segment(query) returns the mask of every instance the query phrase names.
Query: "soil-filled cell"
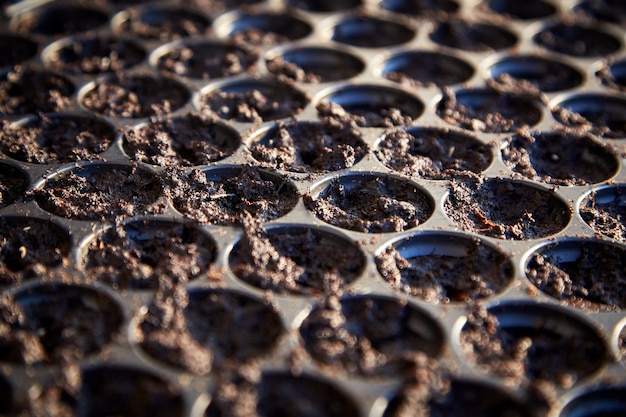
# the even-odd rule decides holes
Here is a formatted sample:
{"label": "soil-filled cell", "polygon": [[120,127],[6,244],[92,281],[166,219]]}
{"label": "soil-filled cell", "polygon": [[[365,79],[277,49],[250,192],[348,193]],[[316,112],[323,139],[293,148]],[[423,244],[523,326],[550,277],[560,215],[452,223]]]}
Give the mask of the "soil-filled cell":
{"label": "soil-filled cell", "polygon": [[267,69],[273,74],[280,77],[285,77],[294,81],[314,84],[324,82],[332,82],[339,81],[353,77],[363,71],[365,65],[361,60],[350,53],[335,49],[320,47],[297,47],[285,51],[266,60]]}
{"label": "soil-filled cell", "polygon": [[462,83],[470,79],[474,75],[474,70],[472,66],[464,61],[453,56],[436,52],[418,51],[410,51],[397,54],[386,60],[383,66],[382,75],[387,79],[412,87],[427,87],[444,86]]}
{"label": "soil-filled cell", "polygon": [[597,57],[610,54],[616,52],[621,46],[621,42],[610,34],[605,32],[598,28],[566,23],[559,23],[543,30],[533,37],[535,43],[551,51],[560,53],[576,57]]}
{"label": "soil-filled cell", "polygon": [[574,129],[579,132],[588,132],[606,138],[622,138],[626,137],[626,100],[619,96],[589,93],[587,94],[576,94],[559,101],[553,105],[552,112],[555,118],[567,127]]}
{"label": "soil-filled cell", "polygon": [[598,190],[594,190],[582,200],[579,210],[582,218],[595,232],[605,235],[622,243],[626,243],[626,185],[612,185]]}
{"label": "soil-filled cell", "polygon": [[117,15],[114,21],[115,30],[120,34],[126,35],[130,35],[145,39],[166,40],[177,39],[197,35],[202,35],[206,33],[210,27],[210,23],[208,19],[202,16],[187,10],[168,7],[149,7],[145,9],[140,8],[127,10]]}
{"label": "soil-filled cell", "polygon": [[4,163],[0,163],[0,208],[3,208],[23,198],[25,192],[28,186],[28,180],[26,174],[19,169],[11,165]]}

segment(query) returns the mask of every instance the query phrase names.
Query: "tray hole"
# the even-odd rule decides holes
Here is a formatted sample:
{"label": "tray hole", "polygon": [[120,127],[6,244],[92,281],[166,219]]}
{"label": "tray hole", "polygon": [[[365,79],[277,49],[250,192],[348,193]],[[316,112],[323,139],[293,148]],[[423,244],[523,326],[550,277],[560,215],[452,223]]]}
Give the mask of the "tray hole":
{"label": "tray hole", "polygon": [[517,19],[526,20],[545,18],[556,13],[557,10],[555,6],[548,2],[541,0],[532,0],[521,2],[514,0],[490,0],[485,3],[488,8],[497,13],[506,15]]}
{"label": "tray hole", "polygon": [[457,302],[470,302],[495,296],[505,290],[514,278],[514,268],[506,254],[479,240],[443,233],[421,233],[393,243],[376,256],[376,263],[379,273],[395,289],[430,302],[440,303]]}
{"label": "tray hole", "polygon": [[382,75],[389,80],[393,81],[413,87],[425,87],[444,86],[466,82],[473,76],[474,70],[472,66],[460,59],[452,56],[434,52],[416,51],[410,51],[394,55],[383,64]]}
{"label": "tray hole", "polygon": [[347,174],[335,179],[326,181],[314,187],[310,194],[305,197],[305,203],[308,209],[318,218],[328,223],[345,229],[358,231],[366,233],[378,233],[397,232],[416,227],[426,221],[432,214],[434,210],[434,201],[426,191],[406,180],[382,175],[370,174]]}
{"label": "tray hole", "polygon": [[572,24],[559,23],[555,25],[548,27],[534,36],[533,41],[540,46],[551,51],[573,56],[578,57],[597,57],[612,54],[621,48],[621,42],[611,35],[595,28]]}
{"label": "tray hole", "polygon": [[620,97],[610,96],[598,94],[578,94],[563,100],[557,103],[553,106],[552,112],[555,118],[566,126],[577,129],[581,129],[605,138],[622,138],[626,137],[626,100]]}
{"label": "tray hole", "polygon": [[342,0],[338,1],[324,0],[288,0],[288,4],[293,7],[312,12],[323,13],[338,12],[359,7],[363,4],[363,0]]}
{"label": "tray hole", "polygon": [[586,223],[595,231],[618,241],[622,243],[626,243],[626,184],[608,186],[599,190],[594,190],[583,199],[579,208],[581,216]]}
{"label": "tray hole", "polygon": [[266,230],[247,226],[243,237],[235,245],[229,257],[229,265],[237,277],[253,286],[280,294],[303,295],[318,295],[335,293],[359,277],[363,271],[366,263],[364,255],[352,241],[333,233],[318,228],[299,226],[281,226]]}
{"label": "tray hole", "polygon": [[48,36],[62,36],[71,35],[92,30],[105,24],[108,20],[107,15],[101,11],[77,5],[53,5],[55,6],[40,7],[20,13],[13,18],[10,23],[10,27],[15,31],[24,34],[38,34]]}
{"label": "tray hole", "polygon": [[515,55],[501,60],[489,68],[489,76],[496,82],[504,87],[519,85],[526,82],[530,83],[534,87],[544,92],[552,92],[570,89],[580,86],[583,81],[583,76],[581,73],[570,66],[558,61],[531,55]]}
{"label": "tray hole", "polygon": [[0,209],[8,206],[23,198],[25,192],[29,184],[28,178],[25,172],[11,165],[4,163],[0,163]]}
{"label": "tray hole", "polygon": [[334,41],[358,47],[373,48],[380,48],[392,46],[408,42],[415,36],[415,31],[404,24],[372,17],[364,16],[356,16],[342,20],[334,28],[332,38]]}
{"label": "tray hole", "polygon": [[525,270],[527,278],[543,292],[554,298],[565,301],[576,307],[583,308],[596,308],[613,309],[626,307],[626,250],[619,246],[600,241],[578,239],[558,242],[546,245],[534,252],[529,258],[526,264]]}
{"label": "tray hole", "polygon": [[114,27],[115,31],[121,34],[129,34],[140,38],[165,40],[178,39],[191,36],[205,34],[209,29],[211,22],[203,16],[181,9],[164,7],[160,8],[134,9],[128,10],[117,15],[114,19]]}
{"label": "tray hole", "polygon": [[34,42],[28,39],[16,35],[4,34],[0,36],[0,68],[7,67],[12,67],[35,56],[38,50],[38,45]]}
{"label": "tray hole", "polygon": [[559,413],[559,417],[622,417],[626,412],[626,389],[619,387],[606,387],[587,392],[575,398],[566,405],[563,410]]}
{"label": "tray hole", "polygon": [[444,203],[445,212],[461,229],[500,239],[523,240],[542,238],[556,234],[567,226],[571,217],[569,207],[551,191],[521,182],[504,179],[492,178],[480,181],[472,178],[453,180],[449,194]]}
{"label": "tray hole", "polygon": [[584,1],[574,7],[574,11],[578,12],[582,12],[590,16],[595,19],[620,25],[623,25],[626,21],[626,5],[620,0],[602,0],[598,1],[592,0]]}
{"label": "tray hole", "polygon": [[495,26],[486,24],[469,22],[458,18],[452,18],[438,24],[435,29],[430,35],[431,40],[441,45],[472,52],[482,52],[505,49],[514,46],[518,41],[517,37],[512,33],[502,28]]}
{"label": "tray hole", "polygon": [[456,1],[448,0],[383,0],[380,4],[381,8],[397,13],[406,14],[417,17],[433,17],[437,16],[441,13],[455,13],[459,10],[459,5]]}
{"label": "tray hole", "polygon": [[255,14],[244,14],[240,16],[227,28],[221,29],[231,37],[242,37],[245,39],[261,35],[269,35],[274,38],[272,43],[279,43],[297,40],[308,36],[313,30],[311,26],[306,22],[294,16],[290,13],[259,13]]}

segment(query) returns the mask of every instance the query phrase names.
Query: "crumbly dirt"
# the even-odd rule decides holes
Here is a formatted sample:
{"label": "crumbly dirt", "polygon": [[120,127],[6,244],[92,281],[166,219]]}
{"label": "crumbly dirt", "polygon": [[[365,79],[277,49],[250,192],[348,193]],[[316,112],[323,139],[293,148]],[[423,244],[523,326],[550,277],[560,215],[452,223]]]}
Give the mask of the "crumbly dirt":
{"label": "crumbly dirt", "polygon": [[450,88],[443,88],[443,97],[437,106],[437,114],[446,122],[452,125],[479,132],[492,133],[508,133],[532,126],[539,122],[541,116],[541,112],[531,99],[524,95],[519,95],[486,91],[477,98],[477,103],[465,104],[458,102],[455,94]]}
{"label": "crumbly dirt", "polygon": [[229,35],[229,39],[236,44],[246,46],[253,49],[258,53],[260,53],[273,47],[282,44],[290,42],[288,37],[272,31],[264,31],[258,28],[250,27],[236,32]]}
{"label": "crumbly dirt", "polygon": [[377,378],[401,377],[414,374],[424,352],[433,358],[440,352],[442,340],[439,336],[431,334],[431,329],[422,329],[419,323],[418,312],[412,310],[405,301],[388,299],[358,298],[341,300],[336,296],[330,296],[318,303],[300,327],[300,334],[307,350],[316,362],[327,372],[345,371],[349,374]]}
{"label": "crumbly dirt", "polygon": [[26,294],[23,301],[7,296],[0,297],[0,360],[29,366],[40,363],[67,363],[79,360],[102,349],[119,329],[121,322],[121,312],[117,311],[113,303],[101,296],[71,287],[45,288],[36,292],[32,297]]}
{"label": "crumbly dirt", "polygon": [[51,72],[41,71],[21,66],[15,66],[6,74],[0,77],[0,114],[12,116],[43,112],[57,112],[65,110],[70,104],[70,99],[75,89],[71,82],[64,78]]}
{"label": "crumbly dirt", "polygon": [[0,164],[0,208],[6,207],[24,196],[28,183],[25,174],[16,168],[6,164]]}
{"label": "crumbly dirt", "polygon": [[566,22],[564,23],[559,23],[544,30],[533,37],[534,42],[543,47],[551,51],[557,52],[577,57],[597,57],[607,55],[617,51],[620,47],[620,42],[611,35],[601,31],[592,26],[582,25],[574,23]]}
{"label": "crumbly dirt", "polygon": [[488,167],[492,160],[491,146],[483,144],[477,140],[444,130],[423,128],[409,131],[398,129],[386,133],[375,151],[376,157],[388,167],[404,175],[420,178],[437,179],[450,179],[468,171],[479,174]]}
{"label": "crumbly dirt", "polygon": [[44,210],[62,217],[77,220],[103,220],[152,213],[161,213],[165,208],[165,204],[162,187],[157,178],[135,166],[130,167],[122,166],[87,166],[73,169],[70,173],[57,176],[48,179],[44,187],[33,192],[38,203]]}
{"label": "crumbly dirt", "polygon": [[462,256],[457,256],[434,254],[417,256],[406,258],[393,246],[389,246],[375,258],[378,270],[384,279],[393,287],[403,292],[420,298],[428,302],[440,303],[459,302],[471,302],[492,297],[503,291],[512,281],[514,272],[507,255],[481,243],[477,239],[467,240],[466,254]]}
{"label": "crumbly dirt", "polygon": [[597,71],[595,75],[600,78],[603,84],[611,88],[621,91],[626,91],[626,71],[617,73],[613,72],[612,65],[616,65],[625,66],[623,62],[615,63],[611,61],[605,61],[602,67]]}
{"label": "crumbly dirt", "polygon": [[117,289],[158,289],[160,279],[167,279],[177,283],[185,283],[207,272],[216,255],[216,247],[211,239],[193,226],[180,223],[155,221],[139,221],[110,228],[91,242],[89,246],[84,267],[87,277],[105,283]]}
{"label": "crumbly dirt", "polygon": [[326,189],[314,198],[309,194],[304,197],[305,204],[314,215],[328,223],[347,229],[368,233],[383,233],[403,231],[417,226],[427,220],[435,209],[428,196],[406,181],[377,177],[360,182],[358,185],[350,184],[346,187],[338,180],[331,182]]}
{"label": "crumbly dirt", "polygon": [[304,65],[299,65],[291,61],[285,60],[282,56],[278,56],[266,61],[267,68],[272,74],[299,82],[314,84],[321,83],[341,81],[352,77],[358,74],[359,70],[348,62],[344,64],[324,62],[324,60],[317,62],[312,60]]}
{"label": "crumbly dirt", "polygon": [[206,290],[188,293],[178,285],[168,291],[160,291],[145,315],[141,317],[138,327],[137,341],[148,354],[171,365],[185,369],[198,374],[205,374],[214,369],[236,368],[270,351],[282,333],[280,318],[269,304],[231,292]]}
{"label": "crumbly dirt", "polygon": [[48,221],[38,221],[25,218],[0,218],[0,262],[0,287],[12,284],[18,284],[27,279],[46,276],[52,270],[66,264],[71,243],[69,237],[65,231],[55,224]]}
{"label": "crumbly dirt", "polygon": [[580,206],[580,212],[581,216],[589,226],[593,228],[596,232],[616,240],[622,243],[626,243],[626,188],[622,187],[616,187],[615,190],[616,195],[612,202],[600,202],[595,199],[595,195],[593,192],[583,200]]}
{"label": "crumbly dirt", "polygon": [[247,219],[242,238],[231,253],[229,262],[232,270],[239,278],[254,286],[281,294],[310,295],[335,294],[358,277],[365,266],[365,261],[357,246],[314,228],[287,228],[283,230],[269,232]]}
{"label": "crumbly dirt", "polygon": [[470,22],[459,18],[453,17],[439,23],[429,37],[437,43],[454,48],[472,52],[484,52],[504,49],[514,46],[517,42],[516,36],[508,32],[503,28]]}
{"label": "crumbly dirt", "polygon": [[209,26],[209,22],[202,16],[176,8],[169,9],[165,8],[162,9],[151,9],[147,11],[147,16],[143,19],[141,9],[130,9],[126,11],[128,18],[117,28],[121,32],[129,34],[146,39],[156,39],[165,41],[193,36],[204,35]]}
{"label": "crumbly dirt", "polygon": [[523,240],[540,238],[552,235],[560,231],[566,227],[571,216],[569,209],[550,190],[542,190],[524,184],[502,179],[495,179],[485,180],[470,177],[455,179],[450,182],[450,193],[444,204],[445,213],[463,230],[501,239]]}
{"label": "crumbly dirt", "polygon": [[[25,38],[14,35],[8,35],[0,35],[0,68],[11,67],[19,64],[33,57],[37,53],[38,49],[37,44]],[[1,11],[0,13],[0,20],[1,18]]]}
{"label": "crumbly dirt", "polygon": [[238,134],[213,120],[201,114],[190,113],[183,116],[162,118],[154,118],[147,123],[136,127],[127,127],[122,131],[123,145],[125,152],[135,161],[162,166],[185,166],[204,165],[224,159],[235,151],[240,142]]}
{"label": "crumbly dirt", "polygon": [[268,138],[265,138],[258,142],[250,144],[249,148],[252,156],[261,163],[263,167],[301,173],[316,172],[330,172],[349,168],[361,160],[367,153],[367,146],[362,139],[362,131],[352,122],[335,121],[330,119],[320,123],[292,122],[279,122]]}
{"label": "crumbly dirt", "polygon": [[188,218],[204,224],[231,225],[240,224],[246,216],[251,216],[261,221],[269,221],[284,215],[293,209],[298,200],[298,195],[294,187],[288,180],[277,177],[270,177],[253,167],[243,166],[240,171],[218,173],[219,178],[207,178],[206,173],[197,169],[185,170],[173,169],[168,172],[165,178],[166,193],[172,198],[175,207]]}
{"label": "crumbly dirt", "polygon": [[461,333],[461,346],[470,361],[483,370],[513,384],[527,386],[532,380],[543,380],[563,388],[569,388],[580,379],[591,374],[600,368],[606,359],[606,350],[600,337],[593,338],[588,334],[565,331],[561,332],[541,322],[529,324],[525,327],[502,327],[494,314],[490,314],[485,308],[477,307],[467,313],[467,321]]}
{"label": "crumbly dirt", "polygon": [[161,70],[181,76],[197,79],[208,80],[236,75],[252,71],[259,55],[249,49],[232,42],[228,42],[224,44],[202,43],[185,45],[171,50],[158,59],[157,66]]}
{"label": "crumbly dirt", "polygon": [[183,86],[172,80],[165,78],[156,78],[146,75],[134,75],[130,76],[116,75],[108,79],[97,82],[93,89],[87,92],[82,98],[82,103],[88,110],[111,117],[122,118],[136,118],[167,114],[181,107],[187,102],[189,94]]}
{"label": "crumbly dirt", "polygon": [[[577,112],[567,107],[557,106],[552,109],[552,113],[556,119],[569,128],[581,133],[590,133],[605,138],[622,138],[626,137],[626,117],[622,109],[618,109],[604,110],[602,105],[599,101],[597,106]],[[599,100],[595,98],[591,100]]]}
{"label": "crumbly dirt", "polygon": [[212,113],[223,119],[227,120],[250,123],[257,123],[290,117],[300,113],[309,101],[305,94],[295,89],[291,84],[283,83],[270,84],[264,91],[257,89],[247,89],[241,92],[231,92],[218,90],[204,94],[200,100],[204,111]]}
{"label": "crumbly dirt", "polygon": [[574,260],[563,261],[558,254],[551,255],[550,251],[555,246],[549,246],[531,257],[526,267],[526,275],[529,280],[542,291],[555,298],[577,307],[588,309],[611,309],[626,308],[626,250],[620,247],[598,242],[594,243],[587,241],[581,243],[579,247],[581,254]]}
{"label": "crumbly dirt", "polygon": [[54,71],[75,74],[98,74],[108,72],[118,72],[136,65],[142,61],[146,54],[140,47],[128,41],[99,37],[90,37],[85,39],[74,41],[53,52],[46,60],[46,66]]}
{"label": "crumbly dirt", "polygon": [[523,134],[518,135],[508,140],[508,146],[502,148],[502,154],[505,164],[514,171],[529,179],[548,183],[568,186],[598,183],[606,180],[616,173],[618,167],[617,158],[606,144],[591,136],[579,136],[557,131],[553,133]]}
{"label": "crumbly dirt", "polygon": [[365,103],[346,108],[337,103],[330,102],[323,100],[315,107],[319,118],[323,121],[333,121],[344,123],[353,123],[360,127],[372,127],[389,128],[397,126],[408,126],[420,115],[414,116],[400,108],[378,103]]}
{"label": "crumbly dirt", "polygon": [[87,117],[57,116],[40,114],[32,120],[20,125],[11,124],[7,122],[0,122],[1,127],[0,136],[0,149],[7,155],[15,159],[26,162],[39,164],[58,163],[77,161],[84,161],[102,159],[99,155],[107,149],[113,140],[114,129],[106,123]]}

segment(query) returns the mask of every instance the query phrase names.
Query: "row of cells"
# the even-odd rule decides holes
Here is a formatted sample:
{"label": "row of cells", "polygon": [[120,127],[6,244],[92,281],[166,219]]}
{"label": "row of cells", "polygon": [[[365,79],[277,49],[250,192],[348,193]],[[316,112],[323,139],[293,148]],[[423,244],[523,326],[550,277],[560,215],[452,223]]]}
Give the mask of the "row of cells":
{"label": "row of cells", "polygon": [[[196,225],[154,219],[131,221],[107,228],[88,239],[73,256],[88,281],[95,280],[119,290],[154,290],[165,284],[184,284],[202,277],[218,278],[212,268],[218,256],[218,248],[212,237]],[[341,233],[317,227],[287,224],[264,227],[249,224],[228,254],[228,270],[240,280],[254,287],[280,294],[316,296],[335,293],[363,276],[368,259],[358,245]],[[515,268],[509,256],[486,241],[458,233],[438,231],[422,231],[391,241],[374,256],[379,275],[394,289],[430,303],[464,303],[493,297],[505,291],[515,279]],[[615,242],[588,238],[564,238],[546,243],[524,256],[524,272],[529,282],[546,294],[580,308],[613,309],[626,307],[626,247]],[[25,217],[5,216],[0,224],[3,240],[0,253],[3,285],[14,285],[37,277],[63,275],[61,267],[68,264],[73,242],[66,230],[53,221]]]}
{"label": "row of cells", "polygon": [[[168,5],[159,7],[132,8],[118,14],[110,20],[114,34],[144,39],[154,39],[162,41],[209,34],[212,30],[222,36],[235,36],[240,34],[251,39],[249,32],[272,34],[273,42],[283,42],[301,39],[311,35],[313,31],[312,23],[291,13],[275,12],[242,12],[233,17],[226,16],[214,22],[206,15]],[[9,26],[16,33],[56,37],[81,33],[103,26],[109,22],[108,14],[95,9],[61,3],[27,11],[13,17]],[[573,23],[566,20],[544,28],[533,37],[534,43],[548,50],[578,57],[599,56],[614,53],[622,47],[619,37],[581,19],[581,23]],[[388,19],[362,13],[346,16],[334,23],[329,38],[334,41],[357,47],[387,47],[411,41],[416,35],[416,23],[409,20]],[[451,15],[439,22],[429,36],[433,42],[457,49],[482,52],[512,47],[519,42],[517,36],[502,27],[480,22],[473,22]]]}
{"label": "row of cells", "polygon": [[[481,372],[530,390],[538,382],[568,389],[597,374],[617,357],[622,358],[626,332],[617,328],[618,341],[610,341],[589,321],[562,308],[528,301],[510,301],[492,306],[470,308],[460,319],[455,334],[448,336],[430,313],[404,300],[378,295],[330,296],[318,302],[296,323],[298,341],[308,354],[299,361],[312,360],[323,373],[369,379],[401,380],[409,383],[418,375],[426,380],[435,395],[445,393],[445,387],[436,386],[442,378],[450,378],[451,374],[440,361],[450,342],[458,355]],[[269,302],[232,290],[197,288],[189,290],[178,287],[157,294],[149,304],[137,311],[130,325],[133,329],[128,333],[140,356],[195,375],[225,374],[271,354],[287,334],[286,326],[277,310]],[[0,361],[17,365],[54,364],[96,356],[124,332],[123,314],[118,303],[104,292],[88,287],[63,284],[40,284],[17,291],[2,299],[3,326],[10,330],[0,334]],[[550,403],[554,400],[536,392],[533,401]],[[251,383],[243,374],[239,382]]]}
{"label": "row of cells", "polygon": [[[36,396],[23,400],[6,379],[0,377],[0,413],[21,413],[48,407],[64,410],[67,416],[115,415],[145,417],[181,417],[185,416],[224,417],[233,416],[232,411],[244,409],[261,417],[280,415],[322,415],[332,417],[363,417],[364,411],[360,410],[350,392],[328,379],[306,373],[295,375],[282,371],[264,372],[255,377],[230,377],[210,392],[212,398],[208,405],[206,400],[198,401],[191,413],[186,412],[183,391],[179,384],[168,381],[150,371],[125,365],[110,364],[85,367],[80,370],[80,385],[72,392],[60,382],[52,383]],[[409,381],[379,401],[367,415],[389,417],[402,417],[416,409],[424,416],[453,415],[457,416],[490,415],[509,415],[528,417],[547,410],[539,404],[542,399],[520,401],[492,384],[447,376],[438,378],[436,383],[425,387],[423,380]],[[624,387],[606,385],[580,392],[558,410],[558,417],[574,417],[617,416],[624,412]]]}

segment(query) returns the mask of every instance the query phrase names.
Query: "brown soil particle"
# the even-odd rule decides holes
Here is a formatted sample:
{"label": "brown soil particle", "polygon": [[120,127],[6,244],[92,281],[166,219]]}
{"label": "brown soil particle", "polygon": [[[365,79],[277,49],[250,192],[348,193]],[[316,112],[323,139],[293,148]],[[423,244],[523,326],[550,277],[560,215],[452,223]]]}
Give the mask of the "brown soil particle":
{"label": "brown soil particle", "polygon": [[125,118],[138,118],[169,113],[183,106],[189,98],[189,94],[185,87],[168,78],[155,78],[145,75],[122,76],[113,76],[105,80],[96,82],[95,86],[82,97],[82,103],[87,109],[110,117]]}
{"label": "brown soil particle", "polygon": [[185,171],[178,169],[171,170],[166,179],[166,191],[171,197],[175,207],[187,217],[201,223],[207,223],[221,225],[231,225],[240,224],[245,216],[251,216],[261,221],[269,221],[282,216],[291,211],[298,201],[298,195],[293,185],[288,180],[269,174],[252,167],[244,166],[223,169],[202,171],[195,169]]}
{"label": "brown soil particle", "polygon": [[530,98],[523,95],[515,95],[507,93],[499,93],[493,90],[480,90],[473,93],[470,89],[455,94],[450,88],[443,88],[443,97],[437,106],[437,113],[443,120],[452,125],[479,132],[494,133],[504,133],[513,132],[519,129],[535,125],[541,118],[541,111]]}
{"label": "brown soil particle", "polygon": [[466,136],[462,134],[442,129],[428,128],[417,128],[408,130],[397,129],[386,133],[375,151],[376,157],[388,167],[404,175],[420,178],[437,179],[448,179],[456,177],[460,174],[469,171],[479,175],[492,162],[491,146],[483,144],[475,138]]}
{"label": "brown soil particle", "polygon": [[[599,336],[593,337],[581,331],[560,330],[553,324],[559,322],[559,318],[554,316],[555,312],[543,312],[549,316],[541,318],[528,318],[533,321],[524,325],[517,324],[506,326],[500,324],[497,316],[478,306],[468,313],[466,322],[461,333],[461,346],[470,361],[476,364],[480,369],[518,385],[527,385],[534,380],[542,380],[553,383],[562,388],[569,388],[580,379],[592,373],[601,367],[606,358],[606,350]],[[525,310],[520,306],[520,313]]]}
{"label": "brown soil particle", "polygon": [[508,140],[508,145],[502,149],[502,155],[505,163],[516,172],[532,180],[561,185],[584,185],[592,183],[598,183],[608,179],[617,172],[618,164],[616,157],[605,144],[590,136],[581,136],[558,132],[550,133],[520,134]]}
{"label": "brown soil particle", "polygon": [[315,295],[337,293],[360,275],[365,265],[365,260],[358,247],[345,239],[314,228],[302,227],[289,227],[274,229],[267,231],[257,225],[253,227],[248,220],[241,240],[232,250],[229,261],[231,268],[238,277],[250,284],[263,289],[268,289],[280,294]]}
{"label": "brown soil particle", "polygon": [[186,369],[197,374],[205,374],[213,368],[236,368],[249,361],[268,352],[275,344],[283,331],[279,316],[269,304],[232,292],[216,290],[193,290],[188,293],[177,286],[171,295],[173,303],[159,293],[139,324],[138,341],[143,349],[152,356],[169,364]]}
{"label": "brown soil particle", "polygon": [[317,196],[313,198],[310,194],[305,196],[305,203],[308,209],[321,220],[339,227],[367,233],[377,233],[398,232],[415,227],[427,220],[434,210],[433,204],[428,196],[407,181],[382,177],[372,177],[342,181],[338,179],[333,181]]}
{"label": "brown soil particle", "polygon": [[192,12],[174,8],[149,8],[144,11],[140,9],[131,9],[126,11],[127,17],[118,28],[120,32],[134,35],[141,38],[148,39],[156,39],[164,41],[198,35],[203,35],[210,25],[209,21],[205,18]]}
{"label": "brown soil particle", "polygon": [[585,308],[601,308],[605,309],[626,308],[626,251],[623,247],[615,246],[599,241],[580,241],[574,243],[575,247],[569,249],[577,251],[577,255],[568,254],[562,257],[560,247],[565,243],[549,245],[532,256],[526,266],[526,275],[529,280],[542,291],[555,298],[565,301],[574,306]]}
{"label": "brown soil particle", "polygon": [[109,125],[94,118],[76,116],[48,115],[40,114],[25,123],[17,124],[1,123],[2,129],[0,133],[0,149],[9,156],[20,161],[39,164],[57,163],[100,159],[99,154],[105,151],[113,141],[114,129]]}
{"label": "brown soil particle", "polygon": [[145,214],[163,212],[165,204],[162,194],[162,188],[157,178],[135,166],[107,165],[100,165],[81,166],[70,171],[50,178],[42,189],[33,191],[38,203],[45,211],[70,219],[79,220],[101,220]]}
{"label": "brown soil particle", "polygon": [[122,320],[121,313],[112,301],[101,294],[83,288],[55,285],[26,290],[14,297],[2,296],[0,300],[0,360],[28,365],[39,363],[52,363],[77,361],[102,349],[119,330]]}
{"label": "brown soil particle", "polygon": [[594,27],[567,22],[563,23],[559,23],[544,30],[533,37],[534,42],[543,47],[549,50],[577,57],[591,57],[607,55],[617,51],[621,46],[620,42],[611,35],[600,30]]}
{"label": "brown soil particle", "polygon": [[454,48],[474,52],[483,52],[504,49],[514,46],[517,42],[516,36],[502,28],[490,25],[470,22],[457,18],[451,18],[439,23],[435,29],[429,36],[434,42]]}
{"label": "brown soil particle", "polygon": [[6,207],[24,196],[24,194],[28,185],[28,181],[25,174],[18,169],[8,164],[0,163],[0,208]]}
{"label": "brown soil particle", "polygon": [[197,79],[208,80],[236,75],[242,73],[252,71],[258,56],[248,48],[229,42],[222,44],[205,42],[203,43],[192,43],[175,48],[162,55],[158,60],[157,65],[159,69],[177,75]]}
{"label": "brown soil particle", "polygon": [[[466,253],[461,256],[435,253],[407,257],[403,256],[399,250],[392,246],[387,247],[382,253],[376,256],[376,262],[378,270],[385,280],[393,287],[401,291],[429,302],[441,303],[456,302],[470,302],[491,297],[501,292],[509,285],[513,278],[513,267],[505,254],[486,245],[475,239],[464,239]],[[432,251],[437,251],[435,246]]]}
{"label": "brown soil particle", "polygon": [[129,41],[120,40],[102,37],[90,37],[70,42],[55,51],[45,58],[47,66],[56,71],[77,74],[95,74],[120,71],[138,64],[143,60],[146,54],[140,47]]}
{"label": "brown soil particle", "polygon": [[100,282],[104,282],[118,289],[158,289],[160,279],[168,279],[176,283],[185,283],[207,272],[216,255],[216,248],[212,239],[193,226],[180,223],[161,221],[136,221],[108,229],[105,233],[100,235],[89,245],[84,266],[87,276]]}
{"label": "brown soil particle", "polygon": [[442,342],[441,335],[434,331],[434,327],[427,317],[422,317],[420,312],[407,305],[405,301],[380,298],[350,298],[341,300],[335,296],[329,296],[317,305],[300,327],[300,334],[309,353],[322,368],[329,372],[341,370],[353,375],[373,377],[397,377],[414,373],[424,353],[435,357],[440,351]]}
{"label": "brown soil particle", "polygon": [[360,127],[383,127],[407,126],[411,124],[420,114],[410,114],[404,109],[391,105],[376,102],[376,98],[373,96],[371,101],[366,101],[362,103],[353,105],[342,105],[324,100],[319,102],[316,108],[319,118],[323,121],[333,120],[343,123],[353,123]]}
{"label": "brown soil particle", "polygon": [[302,93],[289,84],[281,82],[258,86],[261,88],[252,87],[236,91],[216,90],[203,95],[200,100],[204,110],[214,113],[222,119],[251,123],[257,123],[290,117],[300,113],[308,102],[308,98]]}
{"label": "brown soil particle", "polygon": [[160,166],[180,166],[205,165],[225,158],[233,153],[240,143],[239,135],[234,131],[203,115],[190,113],[183,116],[163,118],[154,118],[147,123],[136,127],[127,127],[122,133],[124,151],[134,160]]}
{"label": "brown soil particle", "polygon": [[485,180],[474,178],[452,180],[450,184],[450,192],[444,204],[446,213],[458,226],[464,230],[502,239],[527,240],[550,236],[566,228],[571,216],[569,208],[555,196],[553,191],[544,190],[519,182],[494,178]]}
{"label": "brown soil particle", "polygon": [[0,221],[0,234],[2,238],[0,242],[0,286],[12,284],[19,284],[22,280],[46,275],[53,269],[66,263],[71,244],[70,238],[66,231],[56,224],[49,221],[24,217],[2,217]]}
{"label": "brown soil particle", "polygon": [[294,172],[330,172],[349,168],[361,160],[367,153],[367,145],[363,142],[361,130],[353,123],[328,120],[322,123],[302,122],[279,122],[267,136],[249,145],[251,155],[265,167]]}
{"label": "brown soil particle", "polygon": [[580,207],[580,213],[585,222],[597,232],[616,240],[622,243],[626,243],[626,187],[620,186],[614,189],[615,191],[614,197],[608,201],[605,198],[597,199],[595,193],[592,193],[583,200]]}
{"label": "brown soil particle", "polygon": [[19,66],[15,66],[6,74],[0,78],[0,114],[11,116],[43,112],[56,112],[64,110],[69,106],[71,96],[75,89],[71,82],[60,76],[52,73]]}

